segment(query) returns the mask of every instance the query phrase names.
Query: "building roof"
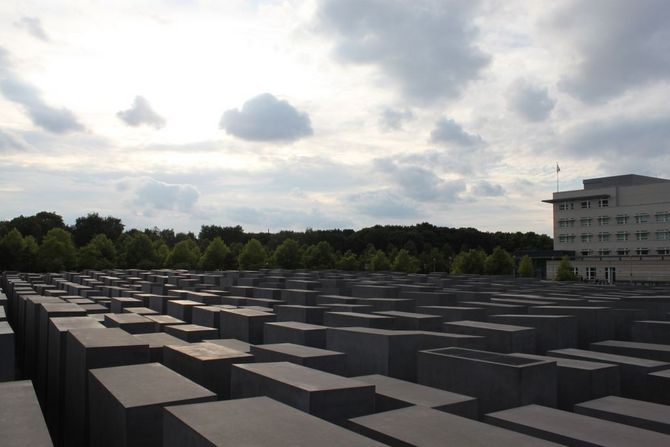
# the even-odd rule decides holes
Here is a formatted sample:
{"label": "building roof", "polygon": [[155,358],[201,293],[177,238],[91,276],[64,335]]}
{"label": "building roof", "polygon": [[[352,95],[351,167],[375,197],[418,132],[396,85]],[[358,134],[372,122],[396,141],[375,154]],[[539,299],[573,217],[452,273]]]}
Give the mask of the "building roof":
{"label": "building roof", "polygon": [[617,186],[628,186],[649,184],[666,182],[670,182],[670,180],[654,177],[631,174],[627,174],[625,175],[621,175],[597,178],[587,179],[583,180],[584,189],[594,189]]}

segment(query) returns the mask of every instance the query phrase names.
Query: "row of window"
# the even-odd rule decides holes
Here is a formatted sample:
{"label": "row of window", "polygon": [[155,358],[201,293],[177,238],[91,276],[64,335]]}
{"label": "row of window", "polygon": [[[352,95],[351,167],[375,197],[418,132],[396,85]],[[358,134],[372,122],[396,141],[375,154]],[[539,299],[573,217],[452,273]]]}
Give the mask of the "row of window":
{"label": "row of window", "polygon": [[[575,202],[559,202],[559,210],[575,210]],[[588,209],[592,208],[593,202],[590,200],[584,200],[579,202],[581,209]],[[596,203],[599,208],[609,207],[609,199],[599,199]]]}
{"label": "row of window", "polygon": [[[601,232],[597,234],[597,238],[598,242],[606,242],[610,241],[612,236],[614,236],[616,241],[628,241],[631,233],[624,231],[620,231],[613,235],[609,232]],[[559,236],[559,243],[574,243],[576,240],[576,235],[572,234],[563,234]],[[670,230],[663,230],[655,232],[655,240],[670,240]],[[645,240],[649,240],[649,232],[647,231],[639,230],[634,233],[636,240],[640,241]],[[580,236],[580,241],[584,243],[594,242],[594,235],[590,233],[582,233]]]}
{"label": "row of window", "polygon": [[[612,252],[612,250],[605,248],[600,249],[596,250],[586,249],[580,250],[580,254],[583,256],[591,256],[595,254],[602,256],[608,256],[613,254],[613,253],[619,256],[627,256],[633,253],[636,255],[650,255],[650,249],[643,247],[639,247],[632,251],[627,248],[618,248]],[[670,255],[670,247],[662,247],[655,250],[657,255]]]}
{"label": "row of window", "polygon": [[[644,224],[650,222],[650,215],[646,213],[641,213],[633,215],[633,222],[636,224]],[[575,226],[576,218],[564,218],[558,220],[559,228],[567,228]],[[655,214],[655,221],[658,223],[670,222],[670,212],[660,212]],[[631,216],[622,214],[615,216],[615,221],[617,225],[621,225],[628,224]],[[609,225],[611,220],[610,216],[599,216],[595,218],[595,220],[599,226]],[[588,227],[593,225],[594,218],[590,217],[580,218],[580,225]]]}

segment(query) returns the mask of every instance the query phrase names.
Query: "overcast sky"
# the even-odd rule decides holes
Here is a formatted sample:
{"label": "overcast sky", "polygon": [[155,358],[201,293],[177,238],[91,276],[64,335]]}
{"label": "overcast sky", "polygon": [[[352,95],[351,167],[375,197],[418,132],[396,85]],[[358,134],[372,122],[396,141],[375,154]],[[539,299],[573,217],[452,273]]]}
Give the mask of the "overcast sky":
{"label": "overcast sky", "polygon": [[666,0],[513,1],[385,0],[125,0],[11,1],[0,2],[0,220],[47,210],[61,213],[68,223],[90,211],[120,217],[128,227],[158,227],[198,231],[201,224],[240,225],[249,230],[324,228],[359,228],[375,224],[409,224],[426,221],[441,226],[469,226],[487,230],[551,232],[551,206],[541,203],[556,189],[555,167],[561,165],[561,189],[579,189],[583,178],[630,173],[670,177],[670,2]]}

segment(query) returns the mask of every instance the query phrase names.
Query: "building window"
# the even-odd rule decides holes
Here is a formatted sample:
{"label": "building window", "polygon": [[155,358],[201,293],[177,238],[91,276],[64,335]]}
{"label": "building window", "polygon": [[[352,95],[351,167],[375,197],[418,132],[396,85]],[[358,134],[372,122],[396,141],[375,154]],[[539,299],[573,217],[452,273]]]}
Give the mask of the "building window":
{"label": "building window", "polygon": [[580,221],[580,225],[583,226],[592,226],[592,218],[581,218]]}
{"label": "building window", "polygon": [[593,252],[592,250],[588,249],[582,249],[580,252],[581,255],[584,256],[590,256]]}
{"label": "building window", "polygon": [[649,214],[643,213],[641,214],[636,214],[635,217],[635,223],[638,224],[648,223],[649,219]]}
{"label": "building window", "polygon": [[587,280],[595,280],[596,276],[596,268],[594,267],[587,267],[586,270],[586,276],[585,276]]}
{"label": "building window", "polygon": [[588,243],[592,241],[592,234],[588,233],[584,233],[580,235],[581,242],[584,243]]}
{"label": "building window", "polygon": [[649,251],[649,249],[647,248],[637,248],[636,250],[636,254],[639,255],[648,255]]}
{"label": "building window", "polygon": [[558,209],[562,211],[568,210],[570,209],[574,209],[574,203],[572,202],[562,202],[558,204]]}
{"label": "building window", "polygon": [[616,222],[618,225],[627,224],[629,216],[627,215],[617,215],[616,218]]}
{"label": "building window", "polygon": [[670,231],[668,230],[662,230],[656,232],[656,239],[659,240],[670,240]]}
{"label": "building window", "polygon": [[572,272],[575,277],[579,277],[579,271],[578,267],[572,267]]}
{"label": "building window", "polygon": [[629,249],[625,248],[618,248],[616,251],[617,255],[621,256],[625,256],[629,255],[630,251]]}
{"label": "building window", "polygon": [[604,232],[602,232],[598,234],[598,241],[601,242],[608,242],[610,239],[610,233]]}
{"label": "building window", "polygon": [[665,222],[670,222],[670,213],[668,212],[660,212],[656,213],[656,222],[662,223]]}
{"label": "building window", "polygon": [[587,201],[581,201],[581,207],[582,209],[586,209],[591,208],[591,201],[585,200]]}
{"label": "building window", "polygon": [[620,232],[617,232],[616,236],[616,240],[619,241],[627,241],[629,238],[629,233],[624,231]]}
{"label": "building window", "polygon": [[598,250],[598,255],[601,256],[606,256],[610,255],[610,249],[604,248]]}
{"label": "building window", "polygon": [[598,206],[599,208],[608,207],[608,199],[599,199],[598,204]]}
{"label": "building window", "polygon": [[646,231],[636,231],[636,240],[640,241],[641,240],[648,240],[649,233]]}
{"label": "building window", "polygon": [[574,217],[570,219],[559,219],[558,224],[559,222],[559,228],[563,228],[574,227],[575,221]]}
{"label": "building window", "polygon": [[609,223],[610,218],[607,216],[600,216],[596,219],[598,220],[598,225],[602,226],[610,224]]}
{"label": "building window", "polygon": [[658,255],[670,255],[670,247],[661,247],[656,250]]}

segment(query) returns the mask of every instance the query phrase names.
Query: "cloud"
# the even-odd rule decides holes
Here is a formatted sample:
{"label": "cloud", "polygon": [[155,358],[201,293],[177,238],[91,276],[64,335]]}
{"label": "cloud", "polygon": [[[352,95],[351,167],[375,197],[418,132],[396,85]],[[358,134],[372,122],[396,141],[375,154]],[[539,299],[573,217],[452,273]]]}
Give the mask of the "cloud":
{"label": "cloud", "polygon": [[194,186],[186,184],[171,184],[148,178],[141,182],[139,186],[135,189],[135,198],[133,203],[137,206],[141,207],[148,211],[159,210],[170,210],[182,212],[187,212],[191,211],[197,202],[200,194]]}
{"label": "cloud", "polygon": [[559,84],[561,88],[585,102],[592,103],[605,102],[620,95],[629,89],[655,82],[668,80],[670,72],[670,3],[666,0],[599,0],[581,1],[573,0],[567,3],[562,2],[560,7],[549,16],[546,29],[553,30],[553,37],[571,51],[570,59],[575,61],[570,72],[563,77]]}
{"label": "cloud", "polygon": [[430,136],[430,141],[433,143],[445,143],[455,145],[461,147],[475,147],[482,146],[484,143],[482,139],[479,135],[465,132],[461,126],[453,120],[444,118],[438,121]]}
{"label": "cloud", "polygon": [[488,65],[490,58],[473,44],[478,32],[473,22],[474,14],[479,1],[444,0],[440,1],[424,0],[407,1],[401,0],[321,0],[317,14],[319,29],[336,37],[335,52],[338,59],[346,63],[375,65],[389,78],[398,84],[403,95],[409,99],[422,103],[429,103],[444,99],[456,99],[470,81],[479,77],[481,70]]}
{"label": "cloud", "polygon": [[384,159],[379,159],[375,161],[375,168],[398,187],[401,194],[420,202],[438,201],[446,203],[455,201],[459,199],[459,194],[465,190],[465,183],[461,180],[455,180],[447,181],[439,177],[431,170],[421,166],[403,164],[389,158]]}
{"label": "cloud", "polygon": [[301,112],[286,101],[279,100],[269,93],[264,93],[248,100],[243,105],[241,109],[232,109],[225,111],[220,121],[219,127],[223,129],[229,134],[242,139],[252,141],[279,142],[291,142],[313,134],[310,119],[307,113]]}
{"label": "cloud", "polygon": [[485,180],[481,180],[473,185],[471,188],[471,193],[477,196],[490,197],[495,197],[504,196],[505,192],[504,188],[498,184],[493,184]]}
{"label": "cloud", "polygon": [[379,219],[401,219],[416,218],[424,215],[412,203],[387,189],[368,191],[349,195],[344,198],[344,202],[353,208],[357,213]]}
{"label": "cloud", "polygon": [[23,151],[27,150],[30,146],[24,139],[22,136],[10,130],[0,129],[0,152],[19,151]]}
{"label": "cloud", "polygon": [[15,23],[16,26],[25,30],[29,33],[34,37],[47,43],[50,40],[43,28],[41,21],[38,17],[31,17],[23,16],[19,21]]}
{"label": "cloud", "polygon": [[633,161],[648,167],[656,163],[663,158],[667,158],[670,154],[670,113],[649,117],[618,117],[613,119],[592,121],[572,127],[566,131],[563,137],[565,142],[564,149],[569,155],[582,159],[587,158],[592,158],[618,165],[620,170],[622,160]]}
{"label": "cloud", "polygon": [[34,124],[50,132],[60,134],[75,131],[84,131],[84,126],[79,123],[75,115],[69,110],[65,108],[55,108],[46,104],[42,98],[41,93],[37,88],[26,82],[13,72],[7,51],[0,47],[0,90],[6,99],[22,106]]}
{"label": "cloud", "polygon": [[411,110],[407,109],[397,109],[385,108],[381,113],[379,120],[380,127],[384,130],[388,131],[391,130],[398,130],[402,129],[402,124],[413,119],[414,115]]}
{"label": "cloud", "polygon": [[532,84],[524,80],[516,80],[510,87],[507,93],[507,100],[509,108],[525,119],[532,122],[538,122],[543,121],[548,118],[556,103],[554,99],[550,98],[547,89]]}
{"label": "cloud", "polygon": [[130,126],[136,127],[141,125],[145,125],[159,129],[163,128],[165,125],[165,119],[156,112],[153,109],[147,99],[141,96],[136,96],[130,109],[117,112],[117,117]]}

